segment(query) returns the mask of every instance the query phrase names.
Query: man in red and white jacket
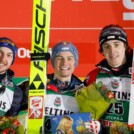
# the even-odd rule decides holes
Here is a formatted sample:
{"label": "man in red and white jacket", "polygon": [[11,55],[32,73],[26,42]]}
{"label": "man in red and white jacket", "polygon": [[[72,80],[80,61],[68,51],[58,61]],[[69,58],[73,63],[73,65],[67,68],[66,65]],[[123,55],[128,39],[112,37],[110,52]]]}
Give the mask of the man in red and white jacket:
{"label": "man in red and white jacket", "polygon": [[127,36],[126,32],[124,30],[121,26],[117,25],[109,24],[111,25],[106,26],[101,30],[99,39],[100,49],[100,53],[104,56],[104,60],[103,60],[98,64],[96,66],[97,68],[90,72],[87,76],[84,82],[85,85],[87,86],[94,82],[102,81],[105,87],[106,87],[113,92],[117,101],[115,104],[111,104],[109,108],[101,118],[100,120],[102,127],[102,133],[105,134],[109,134],[110,132],[110,127],[112,123],[112,122],[117,121],[122,122],[126,124],[128,123],[129,106],[130,96],[131,75],[132,61],[132,51],[128,45]]}

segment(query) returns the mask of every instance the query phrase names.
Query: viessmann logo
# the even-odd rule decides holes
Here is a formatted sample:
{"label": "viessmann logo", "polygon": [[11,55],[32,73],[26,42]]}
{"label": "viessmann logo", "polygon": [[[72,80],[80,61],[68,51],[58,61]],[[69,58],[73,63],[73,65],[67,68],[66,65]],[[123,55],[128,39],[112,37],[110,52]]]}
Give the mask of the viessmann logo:
{"label": "viessmann logo", "polygon": [[[72,1],[70,2],[75,2],[80,4],[81,1],[81,3],[87,1],[87,3],[91,2],[94,3],[98,3],[96,4],[100,3],[104,3],[104,4],[109,2],[113,2],[118,3],[116,2],[122,3],[122,5],[128,10],[124,10],[126,11],[121,14],[122,15],[122,19],[125,20],[134,20],[134,0],[71,0]],[[50,0],[53,2],[59,1],[57,0]],[[69,1],[71,1],[69,0],[67,0]]]}
{"label": "viessmann logo", "polygon": [[17,54],[19,58],[30,58],[30,55],[31,51],[25,48],[20,48],[19,47],[18,52]]}
{"label": "viessmann logo", "polygon": [[[134,20],[134,4],[133,0],[122,0],[123,4],[126,9],[128,9],[128,11],[124,12],[123,13],[123,20]],[[131,11],[132,11],[132,12],[131,13]]]}

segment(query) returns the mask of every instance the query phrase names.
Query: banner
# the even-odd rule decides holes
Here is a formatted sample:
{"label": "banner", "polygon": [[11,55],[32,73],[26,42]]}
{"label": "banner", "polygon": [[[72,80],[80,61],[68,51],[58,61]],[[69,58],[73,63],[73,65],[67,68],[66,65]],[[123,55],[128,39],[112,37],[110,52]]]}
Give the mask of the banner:
{"label": "banner", "polygon": [[[91,71],[95,66],[102,58],[101,54],[98,53],[99,44],[98,43],[99,33],[102,27],[112,23],[121,25],[126,31],[128,35],[128,41],[131,47],[134,47],[134,41],[133,37],[134,33],[134,0],[52,0],[52,6],[50,31],[50,35],[49,52],[51,49],[57,42],[62,41],[70,41],[78,48],[80,57],[79,58],[79,62],[78,66],[75,71],[75,74],[80,77],[85,77],[89,71]],[[6,2],[7,1],[1,1],[0,10],[1,21],[0,22],[0,36],[5,36],[9,37],[17,44],[18,48],[18,56],[12,68],[15,72],[15,76],[20,77],[29,77],[30,55],[31,44],[32,20],[32,4],[33,0],[24,0],[22,1],[14,0],[14,2],[10,1]],[[49,62],[48,68],[48,72],[51,73],[53,69]]]}

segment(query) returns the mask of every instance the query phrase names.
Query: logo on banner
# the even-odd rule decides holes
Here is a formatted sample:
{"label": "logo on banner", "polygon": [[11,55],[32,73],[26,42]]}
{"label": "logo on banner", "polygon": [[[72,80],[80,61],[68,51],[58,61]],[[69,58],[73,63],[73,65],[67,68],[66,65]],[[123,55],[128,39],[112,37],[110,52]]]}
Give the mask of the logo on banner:
{"label": "logo on banner", "polygon": [[31,96],[30,99],[29,115],[29,119],[41,119],[43,116],[43,96],[39,96],[37,97]]}

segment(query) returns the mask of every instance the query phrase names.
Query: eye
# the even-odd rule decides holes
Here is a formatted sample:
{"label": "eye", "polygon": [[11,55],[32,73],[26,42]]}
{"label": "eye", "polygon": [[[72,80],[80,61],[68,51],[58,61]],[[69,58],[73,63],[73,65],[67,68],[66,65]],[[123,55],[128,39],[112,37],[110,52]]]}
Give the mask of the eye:
{"label": "eye", "polygon": [[63,58],[59,56],[55,58],[57,59],[55,60],[62,60]]}
{"label": "eye", "polygon": [[103,49],[109,49],[111,47],[108,45],[103,45]]}
{"label": "eye", "polygon": [[74,60],[74,57],[70,56],[72,57],[68,57],[68,60]]}
{"label": "eye", "polygon": [[8,54],[8,57],[12,58],[13,56],[13,54]]}
{"label": "eye", "polygon": [[115,43],[117,44],[114,44],[115,47],[117,47],[121,44]]}

